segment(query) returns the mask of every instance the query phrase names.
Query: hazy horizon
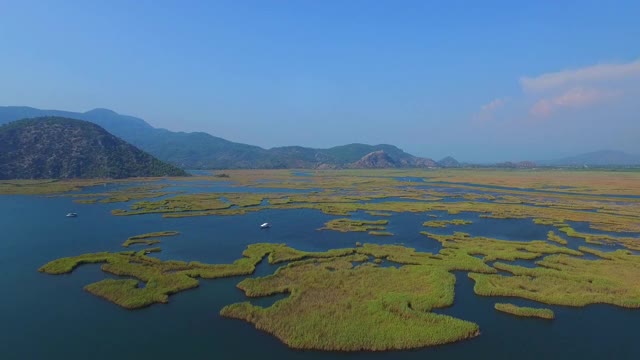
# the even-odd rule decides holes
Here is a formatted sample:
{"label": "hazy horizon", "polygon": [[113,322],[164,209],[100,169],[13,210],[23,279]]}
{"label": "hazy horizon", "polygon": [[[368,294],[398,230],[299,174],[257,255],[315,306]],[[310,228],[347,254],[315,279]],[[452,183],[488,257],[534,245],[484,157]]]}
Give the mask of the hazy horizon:
{"label": "hazy horizon", "polygon": [[144,119],[153,126],[176,131],[202,131],[231,141],[267,147],[295,145],[322,148],[351,143],[392,144],[414,155],[438,159],[450,155],[461,161],[478,162],[554,159],[608,148],[640,155],[640,123],[637,118],[640,108],[640,49],[630,41],[640,35],[640,25],[636,18],[640,5],[632,0],[609,3],[580,1],[521,3],[499,1],[470,4],[466,2],[378,1],[273,2],[253,1],[180,2],[81,2],[7,1],[0,5],[4,19],[0,26],[3,54],[0,58],[0,104],[82,112],[101,107]]}

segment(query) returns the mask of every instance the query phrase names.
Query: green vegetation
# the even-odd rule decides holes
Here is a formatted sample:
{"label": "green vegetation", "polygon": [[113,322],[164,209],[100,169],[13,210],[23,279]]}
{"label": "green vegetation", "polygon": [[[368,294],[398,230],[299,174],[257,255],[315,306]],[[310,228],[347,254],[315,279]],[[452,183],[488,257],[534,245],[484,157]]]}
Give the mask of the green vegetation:
{"label": "green vegetation", "polygon": [[366,211],[366,213],[372,216],[381,216],[388,217],[394,215],[391,213],[386,212],[372,211]]}
{"label": "green vegetation", "polygon": [[353,267],[349,260],[337,258],[322,263],[312,262],[300,264],[294,264],[281,268],[273,275],[261,278],[244,280],[238,285],[249,297],[262,296],[285,292],[291,295],[268,308],[255,306],[248,302],[230,305],[221,310],[221,315],[244,320],[255,324],[256,328],[269,332],[292,348],[343,351],[407,349],[447,343],[479,335],[479,327],[475,324],[448,316],[431,313],[432,309],[452,305],[455,276],[447,272],[416,266],[406,266],[399,269],[364,266]]}
{"label": "green vegetation", "polygon": [[[127,209],[114,211],[115,215],[137,215],[159,213],[166,217],[240,215],[264,210],[311,209],[342,217],[327,222],[322,229],[345,232],[352,231],[390,237],[387,220],[353,220],[362,210],[373,217],[410,212],[435,218],[434,210],[450,214],[471,213],[482,218],[526,219],[540,226],[552,226],[558,230],[548,232],[546,239],[531,241],[512,241],[473,236],[462,232],[445,235],[421,232],[443,246],[437,254],[422,252],[399,245],[356,244],[353,248],[335,249],[323,252],[305,252],[280,244],[253,244],[246,248],[241,258],[230,264],[205,264],[197,262],[163,261],[148,255],[160,249],[145,247],[135,251],[90,254],[56,260],[42,267],[40,271],[53,274],[68,273],[81,264],[100,263],[103,270],[124,278],[104,280],[87,286],[86,290],[126,308],[137,308],[167,301],[171,294],[198,286],[198,279],[249,275],[260,261],[281,265],[275,273],[265,277],[244,279],[238,286],[250,297],[287,293],[288,297],[264,308],[245,303],[233,304],[222,309],[221,315],[246,321],[295,348],[345,351],[407,349],[446,343],[476,336],[479,330],[476,324],[434,313],[433,309],[452,305],[454,295],[455,271],[464,271],[475,281],[474,291],[481,296],[510,296],[551,304],[577,306],[602,303],[640,309],[640,257],[629,251],[601,252],[584,246],[576,250],[567,247],[566,236],[583,239],[587,244],[620,245],[632,250],[640,250],[640,239],[578,232],[569,225],[573,222],[587,222],[594,229],[606,231],[640,231],[640,200],[609,197],[601,194],[640,193],[640,179],[635,173],[619,180],[603,172],[585,173],[599,188],[572,173],[554,172],[530,173],[526,176],[504,172],[453,170],[440,171],[396,170],[364,171],[360,170],[314,171],[311,176],[295,177],[288,171],[227,171],[235,186],[307,189],[305,194],[267,192],[258,194],[242,192],[183,194],[161,199],[150,199],[162,189],[149,184],[123,191],[88,196],[72,195],[88,202],[110,202],[148,199],[125,205]],[[508,304],[496,304],[496,309],[520,316],[541,316],[549,319],[550,310],[523,308]],[[161,236],[175,235],[171,231],[133,236],[125,244],[155,244]],[[419,183],[400,182],[399,177],[416,177],[431,181],[443,181],[437,191],[422,188]],[[470,224],[465,220],[430,219],[424,226],[439,227]],[[493,194],[463,193],[470,183],[506,188],[473,187]],[[507,264],[517,260],[535,260],[534,268]],[[556,189],[563,193],[536,193],[535,189]],[[588,260],[583,254],[595,255],[599,260]],[[207,176],[205,181],[221,181],[213,176]],[[381,265],[396,264],[398,268]]]}
{"label": "green vegetation", "polygon": [[179,232],[175,231],[163,231],[159,232],[155,232],[142,234],[133,236],[128,239],[131,240],[136,240],[152,238],[160,237],[164,237],[175,236],[179,234]]}
{"label": "green vegetation", "polygon": [[568,241],[564,239],[558,235],[554,232],[553,231],[549,231],[547,235],[547,239],[550,241],[552,241],[562,245],[567,245]]}
{"label": "green vegetation", "polygon": [[161,241],[157,239],[152,239],[148,240],[146,239],[142,239],[136,240],[128,239],[121,245],[124,247],[128,247],[134,245],[152,245],[160,243]]}
{"label": "green vegetation", "polygon": [[[267,255],[270,263],[298,260],[310,257],[319,258],[331,258],[354,254],[355,249],[337,249],[322,253],[314,253],[299,251],[280,244],[252,244],[243,253],[243,257],[230,264],[205,264],[197,262],[163,261],[145,255],[161,250],[157,248],[151,248],[135,252],[130,251],[115,253],[104,252],[57,259],[42,266],[38,271],[50,274],[63,274],[71,272],[80,264],[103,263],[101,270],[120,276],[131,277],[138,279],[108,279],[89,285],[84,289],[95,295],[102,297],[123,307],[133,309],[147,306],[156,303],[167,303],[169,295],[198,286],[197,278],[213,279],[223,277],[246,275],[253,273],[257,264]],[[354,261],[365,261],[367,257],[354,255]],[[146,238],[154,233],[138,235],[138,240]],[[139,281],[146,283],[145,287],[138,287]]]}
{"label": "green vegetation", "polygon": [[133,236],[127,239],[122,245],[124,247],[128,247],[132,245],[144,244],[145,245],[152,245],[162,242],[157,237],[163,237],[174,236],[180,233],[176,231],[164,231],[162,232],[155,232],[149,233]]}
{"label": "green vegetation", "polygon": [[587,260],[565,255],[551,255],[537,262],[538,268],[529,268],[499,263],[494,264],[495,268],[512,273],[515,276],[506,276],[470,273],[469,277],[475,280],[474,290],[476,294],[486,296],[515,296],[549,304],[573,306],[584,306],[589,304],[604,303],[631,308],[640,308],[640,257],[623,250],[606,253],[587,248],[581,246],[580,250],[599,256],[602,260]]}
{"label": "green vegetation", "polygon": [[600,234],[591,234],[581,233],[576,231],[571,227],[565,224],[561,224],[558,230],[564,233],[569,237],[580,238],[586,242],[592,244],[599,244],[597,245],[606,244],[619,244],[629,249],[634,250],[640,250],[640,243],[639,239],[627,237],[616,237],[608,235]]}
{"label": "green vegetation", "polygon": [[555,318],[555,315],[553,311],[549,309],[540,308],[522,307],[507,303],[495,303],[495,309],[499,311],[518,316],[527,317],[535,317],[550,320]]}
{"label": "green vegetation", "polygon": [[440,228],[444,228],[448,226],[449,225],[467,225],[472,223],[472,221],[470,221],[459,219],[454,219],[452,220],[436,220],[428,221],[423,223],[423,226],[427,227]]}
{"label": "green vegetation", "polygon": [[388,220],[354,220],[345,218],[341,218],[332,220],[326,223],[324,227],[318,230],[332,230],[342,232],[351,232],[349,231],[358,232],[379,231],[383,231],[387,228],[384,226],[388,224]]}
{"label": "green vegetation", "polygon": [[[626,204],[620,204],[619,199],[596,194],[596,189],[588,189],[576,172],[565,173],[551,172],[532,173],[526,172],[527,176],[532,176],[535,181],[503,171],[440,170],[431,172],[415,170],[388,170],[366,171],[361,170],[315,171],[312,176],[296,177],[289,171],[264,170],[244,171],[230,170],[229,174],[236,186],[249,186],[263,188],[286,188],[312,190],[307,194],[279,194],[275,192],[267,194],[233,193],[216,195],[211,193],[180,195],[167,199],[134,203],[130,210],[115,210],[114,215],[128,215],[152,213],[163,213],[165,217],[237,215],[269,209],[315,209],[330,215],[351,216],[354,212],[363,211],[378,216],[401,212],[421,213],[435,211],[445,211],[452,215],[467,212],[479,213],[481,217],[511,219],[534,218],[537,224],[561,227],[568,221],[589,222],[591,227],[598,230],[640,232],[640,201],[625,199]],[[490,191],[499,195],[468,193],[464,194],[418,188],[419,183],[399,182],[395,177],[413,176],[432,181],[447,181],[440,187],[461,190],[472,186],[456,183],[475,179],[481,183],[526,189],[518,183],[508,183],[513,180],[531,185],[534,190],[539,188],[548,191],[551,183],[563,188],[574,182],[583,183],[582,187],[574,186],[570,189],[574,194],[546,192],[544,194],[510,189],[473,187],[475,191]],[[616,180],[608,172],[597,172],[586,177],[602,182],[599,186],[611,193],[619,193],[618,186],[628,188],[628,194],[640,193],[640,186],[635,186],[636,175]],[[212,176],[201,177],[211,182],[220,180]],[[260,205],[263,200],[268,200],[269,204]],[[221,196],[227,197],[229,201],[220,200]],[[456,201],[437,201],[444,198]],[[556,176],[560,176],[562,181],[558,182]],[[413,200],[409,201],[399,201],[394,199]],[[463,180],[462,175],[470,177]]]}
{"label": "green vegetation", "polygon": [[369,231],[368,235],[379,236],[393,236],[394,234],[390,232],[384,231]]}
{"label": "green vegetation", "polygon": [[514,261],[519,259],[530,260],[538,258],[546,254],[563,254],[577,256],[583,256],[581,252],[564,247],[560,247],[550,244],[545,241],[507,241],[481,237],[472,237],[467,233],[456,232],[452,235],[440,235],[422,232],[422,234],[438,241],[442,244],[445,249],[453,249],[461,251],[469,255],[484,255],[484,262],[499,260]]}
{"label": "green vegetation", "polygon": [[59,194],[79,190],[84,187],[104,184],[105,180],[95,179],[76,179],[72,180],[0,180],[0,195],[44,195]]}

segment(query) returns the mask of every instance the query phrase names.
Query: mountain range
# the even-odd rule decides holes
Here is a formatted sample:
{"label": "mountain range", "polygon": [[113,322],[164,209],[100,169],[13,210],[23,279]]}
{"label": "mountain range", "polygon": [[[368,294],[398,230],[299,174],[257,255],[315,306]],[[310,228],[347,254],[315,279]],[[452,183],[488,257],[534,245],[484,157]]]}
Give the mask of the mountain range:
{"label": "mountain range", "polygon": [[[277,147],[269,149],[233,142],[202,132],[174,132],[164,129],[155,128],[140,118],[118,114],[109,109],[96,109],[82,113],[54,110],[44,110],[28,107],[6,106],[0,108],[0,124],[6,123],[20,119],[44,116],[55,116],[90,121],[102,127],[111,133],[164,161],[185,169],[231,169],[254,168],[261,169],[284,168],[342,168],[369,167],[369,162],[361,160],[369,154],[382,151],[390,161],[385,164],[389,167],[438,167],[437,163],[431,159],[413,156],[392,145],[382,144],[378,145],[352,144],[323,149],[316,149],[297,146]],[[372,168],[380,166],[371,163]]]}
{"label": "mountain range", "polygon": [[[107,109],[96,109],[85,112],[73,112],[57,110],[44,110],[30,107],[14,106],[0,106],[0,125],[20,119],[47,116],[55,116],[89,121],[100,126],[109,132],[160,159],[184,169],[231,169],[254,168],[260,169],[281,168],[391,168],[430,167],[451,168],[480,165],[462,164],[452,157],[447,157],[437,162],[431,159],[411,155],[392,145],[383,144],[377,145],[351,144],[324,149],[318,149],[299,146],[276,147],[270,149],[234,142],[202,132],[175,132],[154,127],[142,119],[132,116],[122,115]],[[561,159],[531,162],[526,161],[513,163],[509,162],[484,166],[511,168],[530,168],[538,165],[567,167],[586,166],[596,167],[619,166],[640,166],[640,156],[628,154],[620,151],[604,150]]]}
{"label": "mountain range", "polygon": [[113,178],[175,176],[187,176],[186,171],[161,161],[116,137],[97,125],[86,121],[57,117],[42,117],[16,121],[0,126],[0,179],[45,179],[88,178]]}

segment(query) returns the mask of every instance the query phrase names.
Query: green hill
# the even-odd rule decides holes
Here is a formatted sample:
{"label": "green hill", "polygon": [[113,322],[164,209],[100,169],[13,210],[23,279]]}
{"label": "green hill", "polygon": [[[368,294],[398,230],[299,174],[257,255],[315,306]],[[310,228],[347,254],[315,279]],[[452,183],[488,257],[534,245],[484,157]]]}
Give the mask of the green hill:
{"label": "green hill", "polygon": [[378,151],[384,151],[393,161],[394,167],[431,167],[436,165],[432,160],[413,156],[392,145],[378,145],[352,144],[323,149],[316,149],[297,146],[278,147],[269,149],[230,141],[201,132],[188,133],[182,132],[174,132],[164,129],[155,128],[140,118],[118,114],[108,109],[96,109],[82,113],[53,110],[43,110],[29,107],[7,106],[0,106],[0,124],[28,117],[55,116],[85,120],[97,124],[111,133],[162,160],[185,169],[231,169],[254,168],[263,169],[286,168],[348,167],[368,154]]}
{"label": "green hill", "polygon": [[99,126],[89,122],[59,117],[43,117],[16,121],[0,126],[0,179],[77,178],[117,178],[159,176],[183,176],[187,175],[184,171],[172,165],[163,162],[111,134]]}

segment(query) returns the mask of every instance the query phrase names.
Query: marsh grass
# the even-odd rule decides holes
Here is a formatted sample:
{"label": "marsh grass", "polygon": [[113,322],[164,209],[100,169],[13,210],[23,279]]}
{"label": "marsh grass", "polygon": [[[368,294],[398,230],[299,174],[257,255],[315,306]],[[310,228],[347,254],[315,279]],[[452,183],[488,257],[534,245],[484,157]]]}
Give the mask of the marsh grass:
{"label": "marsh grass", "polygon": [[456,232],[452,235],[441,235],[424,232],[420,233],[440,242],[444,248],[462,251],[469,255],[484,255],[484,261],[488,262],[497,260],[514,261],[519,259],[530,260],[538,258],[546,254],[564,254],[576,256],[582,256],[581,252],[571,249],[550,244],[546,241],[537,240],[533,241],[515,241],[501,240],[483,237],[472,237],[468,234],[460,232]]}
{"label": "marsh grass", "polygon": [[476,324],[448,316],[429,312],[435,308],[452,305],[455,276],[445,271],[419,266],[406,266],[399,268],[381,268],[373,266],[359,266],[354,268],[348,259],[334,258],[321,263],[313,262],[282,267],[273,275],[261,278],[244,280],[237,286],[249,296],[266,296],[287,291],[291,295],[267,308],[256,307],[247,302],[229,305],[221,310],[221,315],[251,322],[258,328],[272,334],[292,348],[343,351],[407,349],[442,344],[469,338],[480,334]]}
{"label": "marsh grass", "polygon": [[[101,269],[106,272],[120,276],[131,277],[137,279],[108,279],[86,286],[85,290],[128,309],[134,309],[168,301],[169,295],[198,286],[197,278],[211,279],[252,274],[255,270],[255,266],[267,255],[270,263],[274,263],[312,258],[319,259],[341,257],[354,254],[355,249],[336,249],[325,252],[305,252],[290,248],[283,244],[251,244],[243,253],[243,257],[230,264],[206,264],[198,262],[164,261],[146,255],[160,251],[160,248],[147,248],[136,252],[130,251],[116,253],[102,252],[58,259],[44,265],[38,270],[44,273],[58,275],[72,272],[79,265],[91,263],[103,263]],[[141,234],[136,237],[144,239],[161,234],[168,236],[175,232]],[[360,256],[353,260],[366,261],[365,257]],[[138,281],[145,282],[145,287],[138,287]]]}
{"label": "marsh grass", "polygon": [[474,290],[478,295],[489,296],[514,296],[549,304],[573,306],[584,306],[589,304],[604,303],[630,308],[640,308],[640,256],[632,255],[629,251],[619,250],[612,252],[603,252],[582,247],[580,251],[592,253],[602,258],[601,260],[587,260],[562,254],[548,256],[536,263],[538,267],[530,268],[498,263],[493,264],[495,268],[512,273],[510,277],[495,275],[469,273],[469,277],[475,280]]}
{"label": "marsh grass", "polygon": [[552,310],[544,308],[540,308],[522,307],[507,303],[496,303],[494,307],[497,311],[499,311],[510,314],[523,317],[533,317],[550,320],[555,318],[555,314]]}
{"label": "marsh grass", "polygon": [[162,232],[155,232],[137,235],[131,237],[126,240],[122,245],[124,247],[128,247],[134,245],[146,245],[148,246],[160,243],[161,241],[157,237],[164,237],[175,236],[180,233],[176,231],[164,231]]}
{"label": "marsh grass", "polygon": [[368,233],[369,235],[378,236],[391,236],[395,235],[391,232],[385,231],[369,231]]}
{"label": "marsh grass", "polygon": [[440,228],[444,228],[448,226],[449,225],[465,225],[472,224],[472,221],[465,220],[459,219],[454,219],[452,220],[436,220],[428,221],[423,223],[423,226],[427,227]]}
{"label": "marsh grass", "polygon": [[334,219],[327,222],[324,227],[318,230],[332,230],[342,232],[359,232],[382,231],[386,230],[386,225],[388,224],[388,220],[354,220],[346,218],[341,218],[337,219]]}
{"label": "marsh grass", "polygon": [[121,245],[124,247],[128,247],[134,245],[146,245],[148,246],[160,243],[161,241],[157,239],[142,239],[136,240],[128,239]]}
{"label": "marsh grass", "polygon": [[603,245],[607,245],[618,244],[632,250],[640,250],[640,239],[628,237],[616,237],[608,235],[602,234],[590,234],[578,232],[568,225],[564,224],[559,225],[559,231],[564,233],[570,237],[583,239],[587,243],[592,244]]}
{"label": "marsh grass", "polygon": [[550,241],[555,242],[562,245],[566,245],[568,244],[567,240],[564,239],[558,235],[554,232],[553,231],[549,231],[547,235],[547,239]]}
{"label": "marsh grass", "polygon": [[139,240],[152,238],[163,237],[175,236],[179,234],[179,232],[175,231],[163,231],[159,232],[154,232],[137,235],[131,237],[127,240]]}

